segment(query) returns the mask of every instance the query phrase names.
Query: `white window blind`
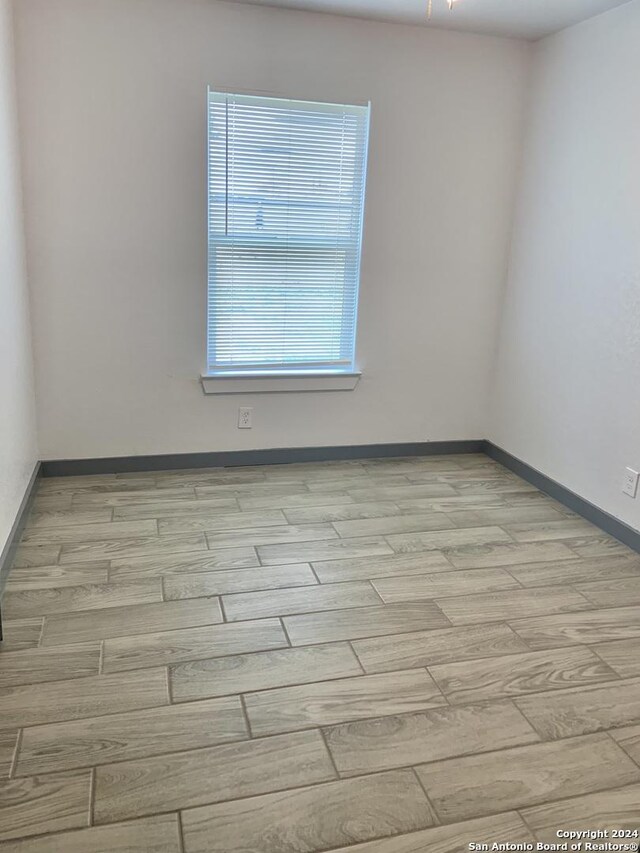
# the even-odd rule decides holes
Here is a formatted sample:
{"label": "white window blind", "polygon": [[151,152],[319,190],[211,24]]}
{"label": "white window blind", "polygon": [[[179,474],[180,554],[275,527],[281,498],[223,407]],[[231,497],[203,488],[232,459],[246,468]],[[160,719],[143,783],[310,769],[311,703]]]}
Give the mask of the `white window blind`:
{"label": "white window blind", "polygon": [[354,358],[369,116],[369,108],[210,92],[208,102],[208,209],[209,247],[208,270],[208,373],[252,373],[353,371]]}

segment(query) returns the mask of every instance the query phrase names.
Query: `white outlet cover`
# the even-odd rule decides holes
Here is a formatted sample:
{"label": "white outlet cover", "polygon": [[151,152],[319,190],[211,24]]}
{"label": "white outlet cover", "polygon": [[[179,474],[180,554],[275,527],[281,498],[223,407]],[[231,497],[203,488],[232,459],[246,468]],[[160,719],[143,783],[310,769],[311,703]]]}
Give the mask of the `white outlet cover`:
{"label": "white outlet cover", "polygon": [[252,423],[253,407],[240,407],[238,410],[238,429],[252,429]]}
{"label": "white outlet cover", "polygon": [[638,489],[638,484],[640,473],[630,468],[626,468],[624,476],[622,489],[623,493],[633,498],[636,497]]}

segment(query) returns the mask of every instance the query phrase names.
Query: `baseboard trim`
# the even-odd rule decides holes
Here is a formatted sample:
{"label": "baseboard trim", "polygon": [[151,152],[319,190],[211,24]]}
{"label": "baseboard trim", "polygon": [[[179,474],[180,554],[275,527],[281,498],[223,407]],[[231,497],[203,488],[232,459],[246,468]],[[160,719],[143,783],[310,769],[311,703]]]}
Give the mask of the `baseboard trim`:
{"label": "baseboard trim", "polygon": [[42,466],[40,462],[37,462],[28,483],[7,540],[0,554],[0,598],[1,598],[9,571],[10,571],[21,536],[36,493],[38,481],[41,475]]}
{"label": "baseboard trim", "polygon": [[42,477],[114,473],[127,473],[209,467],[229,467],[338,460],[354,460],[367,458],[479,453],[483,452],[483,440],[453,440],[428,442],[316,447],[262,449],[248,450],[99,458],[89,459],[51,460],[42,462]]}
{"label": "baseboard trim", "polygon": [[542,491],[546,493],[626,545],[636,551],[640,553],[640,532],[635,530],[616,518],[503,449],[489,441],[485,441],[483,448],[484,453]]}

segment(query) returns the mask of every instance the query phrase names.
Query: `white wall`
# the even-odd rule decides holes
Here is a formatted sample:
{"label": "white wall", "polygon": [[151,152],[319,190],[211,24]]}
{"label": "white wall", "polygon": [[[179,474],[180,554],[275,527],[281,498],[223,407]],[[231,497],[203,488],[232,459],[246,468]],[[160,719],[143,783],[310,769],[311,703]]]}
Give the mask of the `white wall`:
{"label": "white wall", "polygon": [[21,211],[21,200],[18,161],[11,18],[8,0],[0,0],[0,554],[5,545],[37,459],[33,391],[33,378]]}
{"label": "white wall", "polygon": [[[512,201],[529,52],[525,43],[321,15],[200,0],[18,0],[17,9],[20,100],[25,158],[25,188],[30,275],[33,288],[39,431],[42,457],[49,458],[483,437],[500,298],[505,276]],[[207,85],[229,90],[258,89],[301,98],[350,102],[372,101],[372,132],[363,260],[358,358],[365,377],[355,392],[219,397],[204,397],[197,379],[205,364],[205,94]],[[254,405],[254,430],[236,430],[237,406]]]}
{"label": "white wall", "polygon": [[498,361],[491,437],[496,443],[635,528],[640,528],[640,499],[634,501],[620,493],[624,467],[640,467],[640,111],[640,0],[635,1],[541,42],[536,48],[532,104]]}

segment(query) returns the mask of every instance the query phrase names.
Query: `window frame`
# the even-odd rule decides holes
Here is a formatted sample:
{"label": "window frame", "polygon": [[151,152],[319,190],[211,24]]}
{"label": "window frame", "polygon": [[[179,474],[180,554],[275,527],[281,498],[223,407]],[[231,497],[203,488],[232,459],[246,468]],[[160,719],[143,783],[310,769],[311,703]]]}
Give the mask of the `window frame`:
{"label": "window frame", "polygon": [[[348,336],[347,348],[340,347],[340,358],[330,362],[280,362],[217,366],[211,356],[218,327],[211,324],[212,308],[212,288],[210,280],[212,275],[213,253],[219,245],[245,246],[249,249],[262,245],[280,249],[286,247],[275,237],[267,236],[263,239],[249,234],[245,240],[241,235],[214,235],[211,220],[211,196],[210,191],[212,171],[210,141],[207,146],[207,241],[208,245],[207,266],[207,369],[201,376],[204,393],[244,393],[256,391],[354,390],[361,375],[356,366],[356,350],[361,271],[362,241],[364,225],[371,103],[355,104],[334,104],[347,109],[365,109],[360,165],[357,173],[361,188],[356,237],[344,239],[345,267],[350,266],[352,279],[355,283],[353,305],[353,334]],[[207,92],[207,136],[209,141],[210,125],[211,95],[232,97],[245,96],[277,100],[301,104],[334,106],[331,102],[303,100],[264,92],[225,92],[209,88]],[[304,235],[298,245],[309,252],[328,246],[321,236]],[[346,285],[343,292],[345,298],[350,294]],[[336,247],[336,240],[331,240],[330,248]]]}

